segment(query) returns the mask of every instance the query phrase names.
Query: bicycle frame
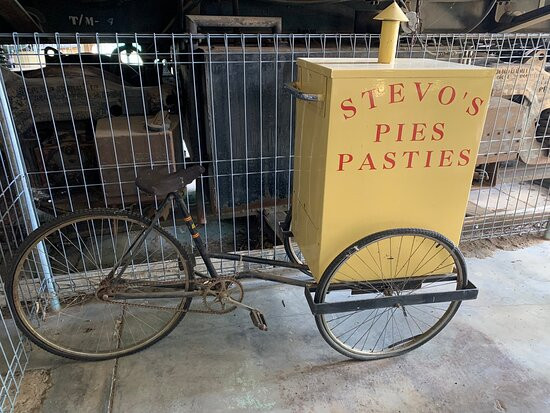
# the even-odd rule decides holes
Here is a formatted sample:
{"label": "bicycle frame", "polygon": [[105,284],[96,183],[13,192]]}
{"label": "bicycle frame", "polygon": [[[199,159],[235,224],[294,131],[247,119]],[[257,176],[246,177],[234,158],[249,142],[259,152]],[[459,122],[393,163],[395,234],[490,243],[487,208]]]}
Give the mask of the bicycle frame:
{"label": "bicycle frame", "polygon": [[[305,288],[304,289],[307,302],[313,314],[321,314],[345,312],[401,305],[471,300],[477,298],[478,290],[470,281],[465,289],[441,293],[427,293],[415,295],[406,295],[378,298],[340,303],[316,303],[311,294],[316,291],[317,285],[313,277],[303,280],[254,271],[246,271],[234,275],[238,279],[250,278],[266,280]],[[201,277],[208,278],[215,278],[220,276],[212,263],[212,258],[234,261],[255,263],[279,267],[309,271],[308,266],[279,260],[254,257],[239,254],[223,253],[209,253],[206,248],[180,193],[171,191],[166,197],[156,211],[150,225],[140,233],[108,275],[107,279],[115,279],[120,278],[129,264],[126,260],[133,248],[139,247],[143,242],[155,224],[174,200],[182,212],[187,227],[195,245],[205,264],[208,274],[194,272]],[[167,286],[160,283],[151,285],[154,288],[162,288],[168,291],[120,293],[116,294],[115,298],[127,299],[192,297],[200,295],[200,291],[186,290],[186,283]],[[423,282],[438,282],[448,280],[450,275],[434,275],[423,280]],[[374,289],[383,290],[383,283],[374,282],[372,285]],[[413,283],[415,282],[406,280],[405,282]],[[380,283],[380,289],[376,286]],[[117,276],[113,275],[118,271]],[[399,282],[404,280],[395,280]]]}
{"label": "bicycle frame", "polygon": [[[139,234],[112,269],[107,276],[108,280],[120,279],[129,265],[132,250],[139,247],[144,241],[156,223],[164,213],[166,208],[170,208],[173,200],[183,213],[185,223],[196,247],[207,269],[207,275],[195,272],[198,276],[215,278],[220,276],[212,262],[212,258],[234,261],[247,262],[308,271],[308,266],[279,260],[254,257],[239,254],[221,253],[212,253],[208,252],[180,193],[171,191],[165,198],[155,212],[150,225]],[[131,299],[156,298],[172,298],[198,295],[196,291],[182,291],[186,284],[172,284],[168,287],[160,284],[151,287],[161,287],[175,291],[138,293],[134,292],[129,294],[121,293],[117,294],[117,298]],[[314,283],[313,279],[302,280],[252,271],[238,273],[235,278],[254,278],[303,287]]]}

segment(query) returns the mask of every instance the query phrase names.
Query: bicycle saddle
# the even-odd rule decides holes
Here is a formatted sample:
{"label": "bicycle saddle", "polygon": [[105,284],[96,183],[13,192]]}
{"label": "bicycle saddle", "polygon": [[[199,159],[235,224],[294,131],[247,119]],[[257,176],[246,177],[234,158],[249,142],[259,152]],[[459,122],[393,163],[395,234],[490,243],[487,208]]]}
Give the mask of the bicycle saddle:
{"label": "bicycle saddle", "polygon": [[183,189],[194,180],[200,176],[205,170],[202,166],[198,165],[187,168],[171,173],[163,169],[146,169],[139,171],[135,182],[138,188],[151,195],[164,196],[171,192],[175,192]]}

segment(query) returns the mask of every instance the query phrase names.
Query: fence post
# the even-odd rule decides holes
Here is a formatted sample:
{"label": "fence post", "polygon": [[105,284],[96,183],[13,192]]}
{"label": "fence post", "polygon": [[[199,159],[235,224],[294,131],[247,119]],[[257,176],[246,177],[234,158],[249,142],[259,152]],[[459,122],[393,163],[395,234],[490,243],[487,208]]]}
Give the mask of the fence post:
{"label": "fence post", "polygon": [[[13,117],[12,116],[7,92],[2,71],[5,69],[0,68],[0,121],[2,124],[2,130],[6,148],[6,155],[10,161],[14,181],[20,183],[20,190],[23,197],[22,208],[24,215],[24,220],[29,233],[39,227],[39,221],[32,195],[31,188],[26,169]],[[59,299],[56,291],[52,275],[51,268],[44,243],[40,242],[37,247],[40,264],[44,276],[45,286],[50,295],[50,302],[51,306],[54,311],[60,311],[60,306]]]}

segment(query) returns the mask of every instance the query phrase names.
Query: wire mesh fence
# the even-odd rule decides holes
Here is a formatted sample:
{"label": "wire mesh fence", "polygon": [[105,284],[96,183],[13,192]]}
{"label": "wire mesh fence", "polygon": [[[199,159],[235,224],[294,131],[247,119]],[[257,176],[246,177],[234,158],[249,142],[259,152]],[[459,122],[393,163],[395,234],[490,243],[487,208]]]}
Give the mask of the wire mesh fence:
{"label": "wire mesh fence", "polygon": [[[133,178],[143,168],[163,168],[169,171],[199,163],[208,170],[186,197],[193,211],[200,216],[206,242],[216,250],[270,250],[277,242],[277,222],[290,205],[293,146],[293,102],[282,86],[294,79],[297,57],[376,57],[378,37],[371,35],[44,35],[14,35],[4,39],[4,78],[37,207],[44,218],[77,209],[110,206],[142,211],[159,201],[136,191]],[[547,60],[550,36],[538,35],[430,35],[400,38],[399,57],[428,58],[497,67],[498,72],[482,142],[463,233],[463,240],[542,230],[548,219],[548,118],[549,108]],[[178,217],[171,217],[166,223],[177,234]]]}
{"label": "wire mesh fence", "polygon": [[[301,57],[342,57],[371,58],[377,55],[378,35],[147,35],[143,34],[85,35],[12,35],[3,38],[3,76],[37,210],[42,221],[69,211],[99,207],[113,207],[145,212],[160,201],[137,190],[133,181],[140,170],[161,168],[169,172],[200,163],[207,171],[186,194],[187,205],[199,218],[205,240],[211,250],[257,252],[262,255],[276,254],[279,242],[278,223],[290,206],[293,159],[294,103],[282,86],[295,79],[295,60]],[[401,37],[399,57],[426,58],[497,67],[497,74],[464,223],[463,240],[543,230],[548,223],[548,128],[549,110],[547,59],[550,36],[543,34],[528,35],[430,35]],[[185,242],[181,217],[172,214],[162,224]]]}
{"label": "wire mesh fence", "polygon": [[[2,265],[6,264],[24,238],[37,225],[72,210],[112,207],[148,215],[162,200],[137,190],[134,181],[139,171],[150,169],[170,171],[201,164],[207,172],[186,190],[185,200],[189,209],[199,219],[201,233],[211,251],[245,251],[265,257],[283,258],[278,224],[290,207],[293,166],[294,102],[282,87],[296,78],[296,59],[303,57],[376,58],[379,36],[369,35],[286,35],[238,34],[215,35],[81,34],[27,35],[2,35],[2,85],[6,97],[2,133],[0,195]],[[398,49],[398,57],[429,58],[498,68],[465,216],[462,239],[472,239],[542,231],[547,227],[550,214],[548,205],[550,176],[550,106],[548,62],[550,35],[403,35]],[[27,359],[20,333],[11,328],[11,313],[3,304],[2,323],[4,327],[1,401],[3,410],[11,409]],[[74,292],[89,282],[89,274],[94,272],[92,245],[75,254],[64,289]],[[193,248],[182,217],[177,211],[165,216],[162,225],[170,234]],[[136,272],[151,272],[151,264],[164,263],[152,272],[177,270],[177,260],[166,260],[162,246],[154,263],[148,252],[145,265]],[[49,247],[50,258],[62,264],[67,261]],[[59,245],[78,248],[80,239],[69,244],[62,240]],[[20,146],[16,155],[9,142]],[[120,231],[129,237],[129,228]]]}
{"label": "wire mesh fence", "polygon": [[29,225],[26,192],[28,192],[26,185],[25,178],[20,172],[18,167],[13,160],[13,149],[7,139],[9,135],[9,123],[3,106],[0,112],[0,161],[2,170],[0,174],[0,214],[2,223],[0,227],[0,266],[1,270],[0,285],[0,378],[1,382],[0,391],[0,412],[8,412],[14,409],[16,399],[28,360],[28,354],[26,344],[21,332],[14,327],[11,309],[6,305],[4,290],[7,268],[11,258],[15,253],[18,247],[32,229]]}

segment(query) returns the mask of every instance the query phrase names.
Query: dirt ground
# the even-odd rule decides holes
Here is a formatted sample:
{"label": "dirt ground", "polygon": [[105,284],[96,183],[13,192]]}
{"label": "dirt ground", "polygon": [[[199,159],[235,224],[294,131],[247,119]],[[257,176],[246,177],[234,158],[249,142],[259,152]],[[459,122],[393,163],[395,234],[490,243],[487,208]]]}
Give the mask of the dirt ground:
{"label": "dirt ground", "polygon": [[497,238],[461,242],[459,247],[464,255],[469,258],[486,258],[491,256],[498,250],[503,250],[508,251],[522,249],[543,242],[550,242],[543,238],[542,234],[538,234],[536,235],[516,235]]}
{"label": "dirt ground", "polygon": [[14,413],[38,413],[40,410],[47,391],[51,386],[49,370],[40,369],[38,370],[32,370],[25,372],[24,378],[22,382],[15,406]]}

